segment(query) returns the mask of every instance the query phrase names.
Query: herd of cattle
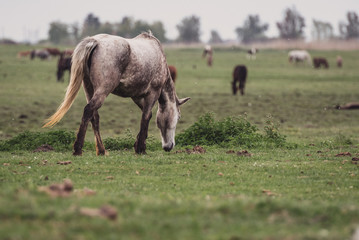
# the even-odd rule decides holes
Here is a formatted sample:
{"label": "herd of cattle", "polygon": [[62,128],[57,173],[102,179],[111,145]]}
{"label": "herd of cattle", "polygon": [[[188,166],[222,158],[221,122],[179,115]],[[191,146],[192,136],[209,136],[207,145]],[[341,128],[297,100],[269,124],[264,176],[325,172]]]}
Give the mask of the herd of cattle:
{"label": "herd of cattle", "polygon": [[42,49],[36,49],[31,51],[27,51],[19,52],[17,55],[18,58],[26,57],[30,57],[31,60],[38,58],[42,60],[48,60],[52,58],[53,57],[58,57],[57,68],[56,77],[57,75],[57,81],[64,81],[63,78],[64,73],[66,70],[71,71],[71,56],[73,52],[73,50],[68,50],[60,51],[59,49],[55,48],[46,48]]}
{"label": "herd of cattle", "polygon": [[[311,64],[311,59],[312,59],[310,55],[307,51],[303,50],[293,50],[288,53],[288,58],[289,62],[294,63],[302,62],[306,62],[309,64]],[[325,68],[329,68],[329,65],[327,59],[322,57],[314,57],[312,62],[314,68],[321,68],[321,67]],[[337,56],[336,61],[337,67],[341,68],[343,64],[343,60],[341,56]]]}
{"label": "herd of cattle", "polygon": [[[56,48],[46,48],[29,51],[21,52],[18,53],[18,58],[31,56],[30,59],[39,58],[42,60],[46,60],[52,57],[58,57],[57,66],[57,70],[56,74],[57,78],[57,81],[64,81],[63,78],[64,72],[67,71],[71,72],[71,56],[74,50],[67,50],[61,51]],[[302,62],[303,63],[307,63],[317,69],[322,67],[327,69],[329,66],[327,59],[323,57],[316,57],[312,58],[310,54],[305,50],[293,50],[288,53],[288,62],[295,64]],[[233,70],[232,76],[233,80],[231,83],[233,95],[236,95],[239,90],[241,95],[244,95],[244,90],[248,71],[246,65],[236,65]],[[202,57],[207,59],[207,65],[212,68],[213,60],[213,50],[210,45],[206,45],[203,51]],[[247,59],[252,60],[256,60],[256,54],[260,51],[256,48],[252,48],[247,51]],[[170,65],[169,70],[173,81],[175,82],[177,77],[177,71],[176,66]],[[337,67],[341,68],[343,65],[343,60],[341,56],[337,56],[336,61]],[[356,106],[348,106],[338,107],[338,109],[347,109],[356,108],[359,106],[355,105]]]}

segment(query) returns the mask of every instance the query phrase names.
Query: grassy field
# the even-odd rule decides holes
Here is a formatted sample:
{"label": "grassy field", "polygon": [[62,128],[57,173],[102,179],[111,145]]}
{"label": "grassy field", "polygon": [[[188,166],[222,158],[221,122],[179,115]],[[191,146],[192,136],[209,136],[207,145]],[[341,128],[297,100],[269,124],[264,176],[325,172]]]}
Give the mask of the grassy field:
{"label": "grassy field", "polygon": [[[287,142],[295,144],[296,148],[256,148],[203,146],[207,151],[201,154],[187,153],[182,147],[176,147],[170,154],[160,150],[149,150],[147,155],[135,155],[133,149],[110,152],[107,157],[96,157],[94,151],[87,149],[82,157],[73,157],[70,152],[46,152],[18,151],[0,152],[0,239],[232,239],[350,239],[355,229],[359,229],[359,168],[356,160],[359,156],[359,111],[339,111],[333,108],[337,104],[359,101],[359,51],[310,51],[312,56],[323,56],[329,60],[330,68],[317,70],[303,64],[290,65],[287,60],[287,51],[281,50],[261,49],[255,61],[247,60],[243,49],[234,48],[214,49],[214,67],[208,68],[201,56],[201,49],[183,48],[165,48],[169,64],[176,66],[178,71],[176,86],[178,96],[193,98],[181,108],[182,117],[177,127],[177,133],[182,132],[196,122],[200,116],[208,112],[213,112],[218,120],[231,116],[244,116],[262,132],[269,117],[274,122],[278,122],[280,133],[287,136]],[[44,132],[53,131],[41,128],[43,120],[52,114],[62,100],[67,83],[59,83],[55,81],[56,59],[45,61],[15,58],[18,51],[29,50],[29,46],[0,46],[0,140],[7,140],[26,130]],[[123,136],[129,131],[136,135],[140,125],[140,111],[131,100],[110,95],[100,110],[102,134],[104,138]],[[76,131],[79,125],[85,100],[82,90],[70,110],[55,128]],[[230,86],[232,70],[236,64],[245,64],[249,70],[245,96],[232,96]],[[51,196],[39,190],[54,183],[60,183],[69,178],[73,184],[73,190],[65,197]],[[89,216],[103,206],[116,208],[117,220],[110,220],[105,217]],[[159,132],[152,118],[149,131],[151,138],[159,141]],[[344,58],[344,66],[341,70],[334,65],[337,54]],[[252,156],[241,156],[235,153],[246,149]],[[93,133],[88,129],[87,141],[93,141]]]}

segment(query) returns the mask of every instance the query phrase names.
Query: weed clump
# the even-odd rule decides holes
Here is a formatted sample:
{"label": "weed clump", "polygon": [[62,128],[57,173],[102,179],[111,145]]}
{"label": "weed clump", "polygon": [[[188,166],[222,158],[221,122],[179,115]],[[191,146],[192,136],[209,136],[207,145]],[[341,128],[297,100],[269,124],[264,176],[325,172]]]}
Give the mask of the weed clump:
{"label": "weed clump", "polygon": [[72,150],[72,145],[75,140],[75,136],[74,132],[62,130],[57,131],[43,132],[44,133],[38,132],[34,132],[26,131],[8,140],[0,141],[0,151],[7,151],[24,150],[29,151],[34,150],[40,146],[46,144],[50,145],[57,151]]}
{"label": "weed clump", "polygon": [[222,147],[239,146],[248,148],[259,147],[280,147],[286,144],[285,136],[281,135],[278,130],[278,125],[274,124],[271,118],[269,116],[264,130],[264,134],[259,133],[259,129],[246,120],[244,117],[228,117],[221,121],[215,121],[213,113],[206,113],[195,123],[182,133],[178,134],[176,137],[176,144],[181,146],[196,145],[208,145],[206,146],[217,145]]}

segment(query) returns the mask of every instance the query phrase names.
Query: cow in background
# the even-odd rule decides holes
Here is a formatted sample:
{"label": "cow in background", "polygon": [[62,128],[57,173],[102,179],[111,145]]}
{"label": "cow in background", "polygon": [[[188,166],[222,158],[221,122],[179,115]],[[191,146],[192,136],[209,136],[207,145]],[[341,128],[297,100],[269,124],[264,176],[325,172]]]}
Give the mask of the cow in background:
{"label": "cow in background", "polygon": [[341,68],[343,64],[343,60],[341,56],[337,56],[336,61],[338,69],[339,68]]}
{"label": "cow in background", "polygon": [[253,47],[252,49],[251,47],[251,49],[247,51],[247,59],[255,60],[256,58],[256,53],[260,51],[258,49]]}
{"label": "cow in background", "polygon": [[170,73],[171,77],[174,83],[176,80],[177,75],[177,71],[175,67],[176,66],[171,65],[168,66]]}
{"label": "cow in background", "polygon": [[329,68],[329,65],[327,59],[320,57],[315,57],[317,58],[313,58],[313,62],[314,68],[318,68],[317,69],[321,67],[323,67],[327,69]]}
{"label": "cow in background", "polygon": [[210,45],[206,45],[202,55],[203,58],[207,56],[207,65],[211,67],[213,62],[213,51],[211,46]]}
{"label": "cow in background", "polygon": [[247,74],[247,69],[245,65],[237,65],[234,69],[233,73],[233,77],[232,86],[233,95],[237,95],[236,94],[239,88],[240,91],[240,95],[244,95],[245,82],[246,82]]}

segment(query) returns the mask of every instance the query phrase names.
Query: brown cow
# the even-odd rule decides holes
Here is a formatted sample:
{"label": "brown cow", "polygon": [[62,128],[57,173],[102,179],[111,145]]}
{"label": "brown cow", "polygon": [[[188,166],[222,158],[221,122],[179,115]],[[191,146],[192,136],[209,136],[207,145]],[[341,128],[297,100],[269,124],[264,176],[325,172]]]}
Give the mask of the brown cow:
{"label": "brown cow", "polygon": [[51,56],[59,56],[61,53],[59,49],[55,48],[45,48],[49,53]]}
{"label": "brown cow", "polygon": [[31,51],[24,51],[22,52],[18,52],[17,57],[18,58],[26,57],[30,55],[31,53]]}
{"label": "brown cow", "polygon": [[[237,95],[236,94],[239,88],[241,95],[244,95],[244,91],[247,74],[247,69],[245,65],[237,65],[234,69],[233,73],[233,77],[232,86],[233,95]],[[237,81],[239,84],[238,88],[237,86]]]}
{"label": "brown cow", "polygon": [[342,67],[343,61],[341,56],[337,56],[336,63],[337,63],[337,67],[341,68]]}
{"label": "brown cow", "polygon": [[171,65],[168,66],[170,73],[171,77],[174,83],[176,80],[177,75],[177,71],[175,67],[176,66]]}
{"label": "brown cow", "polygon": [[317,58],[313,58],[313,64],[315,68],[319,68],[323,66],[323,67],[327,69],[328,67],[329,69],[329,65],[326,59],[321,57],[315,57]]}
{"label": "brown cow", "polygon": [[211,67],[213,62],[213,51],[211,46],[210,45],[206,45],[202,55],[203,58],[207,56],[207,65]]}

